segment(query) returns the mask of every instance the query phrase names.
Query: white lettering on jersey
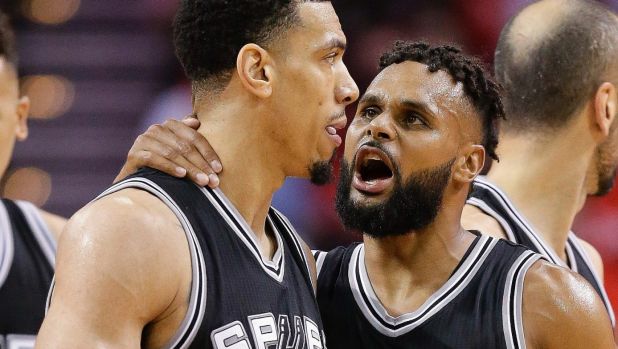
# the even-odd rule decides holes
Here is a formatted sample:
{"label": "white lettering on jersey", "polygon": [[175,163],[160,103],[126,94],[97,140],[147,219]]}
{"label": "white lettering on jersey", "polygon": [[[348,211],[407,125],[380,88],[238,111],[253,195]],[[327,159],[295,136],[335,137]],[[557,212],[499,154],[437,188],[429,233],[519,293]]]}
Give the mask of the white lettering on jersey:
{"label": "white lettering on jersey", "polygon": [[324,349],[322,344],[321,333],[317,325],[310,319],[305,316],[305,329],[307,345],[307,349]]}
{"label": "white lettering on jersey", "polygon": [[248,322],[252,337],[252,344],[243,325],[240,321],[235,321],[231,323],[214,330],[211,334],[211,341],[215,349],[327,349],[324,344],[323,333],[314,321],[307,317],[302,318],[295,315],[293,325],[289,322],[290,318],[286,315],[280,315],[276,318],[272,313],[263,313],[263,314],[248,316]]}
{"label": "white lettering on jersey", "polygon": [[212,332],[211,337],[212,344],[215,349],[251,349],[244,327],[239,321],[235,321]]}
{"label": "white lettering on jersey", "polygon": [[257,349],[267,349],[273,346],[276,347],[278,340],[278,334],[274,314],[269,313],[259,315],[249,316],[248,319],[256,346]]}

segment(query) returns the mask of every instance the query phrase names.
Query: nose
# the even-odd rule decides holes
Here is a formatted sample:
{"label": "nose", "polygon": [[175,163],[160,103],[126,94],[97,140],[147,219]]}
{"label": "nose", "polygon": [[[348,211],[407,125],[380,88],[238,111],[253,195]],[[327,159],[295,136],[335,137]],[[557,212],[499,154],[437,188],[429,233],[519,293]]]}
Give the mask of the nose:
{"label": "nose", "polygon": [[348,105],[354,102],[358,99],[359,95],[359,90],[357,85],[353,79],[350,75],[345,65],[343,65],[342,77],[335,91],[337,102],[341,104]]}
{"label": "nose", "polygon": [[394,140],[396,136],[396,132],[393,127],[390,117],[385,112],[372,120],[366,128],[365,135],[374,139],[378,141],[387,141]]}

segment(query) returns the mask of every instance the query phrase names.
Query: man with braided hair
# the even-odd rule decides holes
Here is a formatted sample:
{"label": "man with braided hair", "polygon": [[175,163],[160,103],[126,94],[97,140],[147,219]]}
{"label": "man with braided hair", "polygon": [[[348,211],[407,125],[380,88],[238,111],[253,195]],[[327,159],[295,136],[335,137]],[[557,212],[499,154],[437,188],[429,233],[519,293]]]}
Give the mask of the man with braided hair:
{"label": "man with braided hair", "polygon": [[317,252],[318,278],[317,298],[330,348],[580,348],[613,348],[611,328],[600,299],[589,284],[576,274],[553,265],[522,246],[463,229],[460,224],[461,213],[473,181],[481,170],[486,156],[496,159],[497,121],[504,115],[498,88],[477,61],[448,46],[433,47],[423,43],[399,42],[380,58],[380,72],[359,101],[356,115],[348,129],[335,206],[346,227],[362,232],[364,243],[338,248],[327,253]]}
{"label": "man with braided hair", "polygon": [[614,348],[611,326],[601,300],[592,287],[579,275],[551,263],[524,247],[474,231],[464,230],[460,224],[461,215],[473,181],[482,169],[486,155],[496,160],[497,124],[504,114],[498,86],[484,70],[479,61],[450,46],[432,46],[425,43],[398,42],[380,58],[380,71],[359,101],[356,115],[348,129],[336,201],[337,211],[346,227],[363,233],[363,242],[325,252],[314,251],[318,274],[317,297],[329,348],[583,348]]}

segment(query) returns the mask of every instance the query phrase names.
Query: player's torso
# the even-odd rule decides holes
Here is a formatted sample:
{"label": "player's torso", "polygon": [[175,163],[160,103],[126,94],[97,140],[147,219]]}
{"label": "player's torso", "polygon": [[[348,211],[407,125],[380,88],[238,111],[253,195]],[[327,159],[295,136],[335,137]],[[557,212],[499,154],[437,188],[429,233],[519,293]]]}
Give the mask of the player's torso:
{"label": "player's torso", "polygon": [[44,317],[45,307],[45,302],[53,274],[55,250],[55,242],[51,233],[35,208],[32,204],[2,199],[0,203],[0,349],[25,349],[34,347],[34,336],[38,331]]}
{"label": "player's torso", "polygon": [[580,274],[592,285],[603,300],[607,309],[613,326],[615,326],[615,316],[602,282],[594,271],[593,266],[581,243],[573,232],[569,233],[565,251],[568,260],[566,264],[532,227],[505,194],[495,185],[482,176],[475,180],[472,193],[467,203],[476,207],[495,219],[506,233],[508,240],[522,245],[542,255],[550,262],[570,269]]}
{"label": "player's torso", "polygon": [[317,295],[325,330],[327,344],[330,349],[349,348],[509,348],[523,340],[514,331],[521,323],[521,319],[516,316],[517,300],[521,298],[521,291],[511,287],[540,256],[510,243],[484,236],[477,239],[448,281],[417,310],[397,317],[390,316],[373,291],[364,264],[364,248],[362,244],[337,249],[328,253],[321,264]]}
{"label": "player's torso", "polygon": [[286,218],[271,208],[267,221],[276,238],[277,246],[274,256],[270,262],[262,259],[252,231],[220,190],[201,189],[191,184],[147,169],[111,188],[107,193],[129,187],[144,189],[159,197],[173,210],[183,226],[190,248],[193,274],[188,311],[180,329],[166,348],[264,348],[276,344],[278,348],[322,348],[322,326],[309,275],[307,264],[300,243]]}

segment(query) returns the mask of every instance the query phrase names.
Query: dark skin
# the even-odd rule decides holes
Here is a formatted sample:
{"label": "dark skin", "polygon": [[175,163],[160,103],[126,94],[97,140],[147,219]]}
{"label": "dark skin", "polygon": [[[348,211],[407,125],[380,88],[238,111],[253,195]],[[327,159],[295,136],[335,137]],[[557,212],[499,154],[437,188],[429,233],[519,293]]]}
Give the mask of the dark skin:
{"label": "dark skin", "polygon": [[[366,260],[369,276],[376,293],[389,313],[395,316],[415,310],[444,283],[470,244],[473,235],[461,228],[460,219],[470,183],[481,170],[484,160],[484,150],[480,144],[480,125],[470,115],[474,110],[466,100],[461,84],[455,83],[445,72],[429,73],[426,66],[415,62],[407,62],[388,67],[376,78],[360,101],[357,114],[347,133],[345,158],[350,162],[360,146],[370,139],[382,142],[397,161],[404,177],[416,171],[433,167],[455,157],[451,178],[445,190],[443,205],[435,221],[423,229],[423,234],[409,234],[381,239],[365,239]],[[529,348],[615,348],[611,326],[602,302],[590,285],[579,275],[544,261],[537,261],[528,271],[524,284],[522,313],[526,343]],[[370,204],[381,201],[388,197],[392,188],[387,184],[382,191],[368,195],[352,188],[352,196],[357,200]],[[199,154],[191,154],[192,159]]]}

